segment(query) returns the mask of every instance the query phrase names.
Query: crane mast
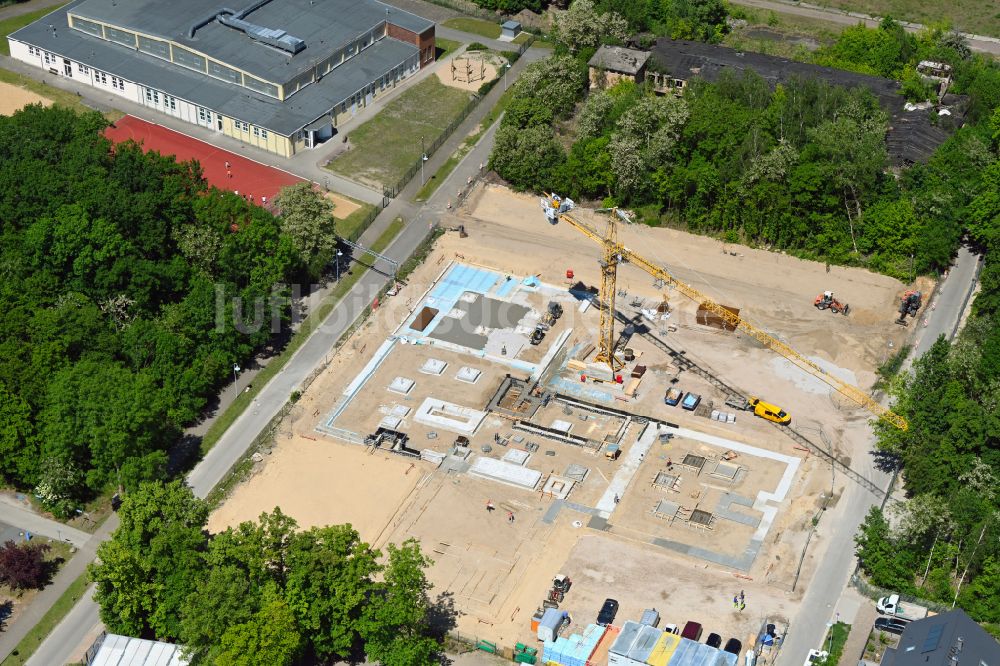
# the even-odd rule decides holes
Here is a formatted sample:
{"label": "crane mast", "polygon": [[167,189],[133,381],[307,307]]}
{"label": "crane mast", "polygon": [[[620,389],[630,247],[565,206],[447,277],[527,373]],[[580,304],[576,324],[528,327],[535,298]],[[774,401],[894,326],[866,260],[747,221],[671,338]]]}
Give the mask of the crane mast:
{"label": "crane mast", "polygon": [[563,221],[601,245],[603,250],[602,269],[600,343],[596,361],[608,363],[614,373],[624,365],[615,355],[614,312],[617,266],[621,262],[632,263],[653,277],[673,286],[683,294],[718,316],[733,327],[747,333],[763,345],[784,357],[796,366],[824,382],[846,397],[878,417],[904,431],[908,429],[907,421],[901,416],[888,409],[862,390],[831,375],[815,363],[776,338],[725,308],[693,287],[677,279],[668,271],[622,245],[618,240],[616,218],[625,217],[618,210],[611,210],[607,231],[604,237],[568,213],[574,206],[573,201],[546,194],[540,203],[550,222]]}

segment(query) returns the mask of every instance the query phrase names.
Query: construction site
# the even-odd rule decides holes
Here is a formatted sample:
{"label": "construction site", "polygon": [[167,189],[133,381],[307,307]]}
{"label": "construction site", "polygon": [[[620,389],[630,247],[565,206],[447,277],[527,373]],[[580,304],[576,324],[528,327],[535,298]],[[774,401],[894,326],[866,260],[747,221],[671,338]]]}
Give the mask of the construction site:
{"label": "construction site", "polygon": [[[829,266],[675,231],[632,224],[624,211],[589,211],[553,196],[535,197],[484,184],[438,224],[464,232],[442,234],[429,257],[334,354],[282,424],[274,448],[211,517],[210,529],[219,530],[279,506],[303,526],[350,522],[376,548],[416,537],[431,560],[432,596],[450,599],[457,611],[457,634],[526,663],[740,664],[749,650],[761,663],[771,663],[776,640],[791,620],[825,544],[809,541],[819,512],[835,510],[844,484],[864,482],[844,472],[868,447],[872,419],[906,428],[905,422],[869,397],[878,367],[904,343],[911,293],[932,293],[930,281],[909,285],[859,269]],[[685,623],[725,640],[694,645]],[[607,598],[617,600],[611,621],[595,624]],[[919,322],[921,302],[910,318]]]}

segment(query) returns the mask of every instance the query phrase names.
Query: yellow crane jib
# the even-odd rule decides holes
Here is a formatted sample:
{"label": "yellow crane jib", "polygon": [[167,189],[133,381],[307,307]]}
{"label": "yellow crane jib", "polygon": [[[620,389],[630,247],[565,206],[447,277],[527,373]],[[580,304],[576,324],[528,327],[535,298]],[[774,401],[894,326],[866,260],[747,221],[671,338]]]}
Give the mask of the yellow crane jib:
{"label": "yellow crane jib", "polygon": [[[564,221],[602,246],[604,253],[602,264],[602,281],[601,344],[598,352],[602,354],[608,349],[613,360],[614,337],[613,322],[616,268],[619,262],[630,262],[657,279],[671,285],[683,294],[718,316],[733,327],[750,335],[763,345],[784,357],[798,367],[829,385],[838,392],[878,417],[904,431],[908,429],[908,423],[904,418],[882,405],[864,391],[829,374],[818,365],[776,338],[720,305],[693,287],[677,279],[667,270],[653,263],[619,243],[617,237],[616,217],[624,217],[615,209],[609,217],[608,233],[602,236],[590,227],[567,214],[574,206],[572,200],[547,194],[540,202],[550,222]],[[605,313],[609,314],[610,323],[605,323]],[[599,355],[598,360],[607,360]],[[611,296],[604,295],[607,290]]]}

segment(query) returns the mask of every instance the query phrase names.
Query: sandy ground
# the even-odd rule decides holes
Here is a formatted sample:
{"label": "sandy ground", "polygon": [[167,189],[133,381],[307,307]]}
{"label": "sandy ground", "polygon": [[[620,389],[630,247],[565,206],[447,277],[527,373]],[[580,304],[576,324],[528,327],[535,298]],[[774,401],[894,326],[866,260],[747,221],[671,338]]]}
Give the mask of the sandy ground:
{"label": "sandy ground", "polygon": [[332,202],[335,207],[333,216],[339,219],[344,219],[361,207],[359,204],[336,193],[332,192],[325,193],[326,198]]}
{"label": "sandy ground", "polygon": [[0,82],[0,115],[8,116],[27,105],[39,103],[45,106],[51,105],[52,101],[35,93],[8,83]]}
{"label": "sandy ground", "polygon": [[[740,573],[648,544],[652,538],[661,537],[737,553],[749,530],[725,522],[708,535],[650,517],[650,508],[661,496],[714,505],[721,490],[711,479],[686,474],[681,492],[672,496],[649,484],[666,460],[704,447],[680,439],[647,455],[603,534],[581,526],[588,516],[563,507],[552,523],[542,520],[553,500],[536,493],[362,449],[314,431],[340,400],[342,391],[391,331],[410,313],[453,260],[477,264],[515,275],[537,275],[548,284],[563,285],[568,267],[587,284],[599,284],[598,247],[565,224],[548,226],[534,198],[487,186],[476,191],[468,206],[441,219],[442,226],[465,225],[469,238],[447,233],[397,296],[391,298],[333,355],[281,427],[276,443],[255,472],[210,519],[214,531],[279,506],[305,526],[350,521],[375,547],[416,536],[435,563],[428,572],[434,595],[450,594],[459,610],[457,628],[462,634],[510,645],[519,640],[534,644],[528,624],[556,573],[568,573],[576,582],[565,602],[577,629],[592,621],[606,596],[622,602],[618,620],[637,619],[643,608],[656,607],[668,622],[701,621],[706,631],[746,641],[767,617],[778,623],[792,616],[825,547],[821,534],[811,540],[794,593],[795,572],[816,515],[829,500],[830,467],[767,424],[745,413],[726,425],[663,404],[662,396],[671,375],[663,352],[637,336],[632,344],[648,371],[628,409],[803,460],[751,571]],[[757,324],[865,386],[888,351],[887,341],[901,342],[906,330],[892,323],[902,283],[862,270],[831,267],[669,230],[632,226],[621,229],[621,239],[722,302],[739,307]],[[797,376],[772,353],[750,340],[695,324],[694,305],[627,265],[620,269],[618,306],[625,311],[636,297],[649,304],[667,297],[673,312],[662,335],[737,388],[760,393],[791,411],[795,424],[820,423],[835,450],[848,462],[870,435],[865,414]],[[343,426],[367,432],[394,398],[384,392],[391,374],[417,375],[420,395],[462,390],[415,372],[430,351],[407,346],[342,415]],[[558,475],[571,463],[586,465],[592,472],[569,496],[571,501],[594,507],[620,464],[582,448],[539,439],[542,448],[527,466]],[[751,496],[774,485],[781,469],[753,456],[739,457],[750,471],[735,491]],[[594,339],[599,315],[568,308],[563,318],[572,328],[571,344]],[[681,372],[677,385],[721,406],[725,396],[700,376]],[[811,301],[828,288],[853,307],[848,318],[816,310]],[[497,434],[511,434],[511,423],[490,415],[472,440],[475,454]],[[407,423],[412,447],[446,450],[455,434],[427,442],[425,430]],[[480,366],[487,361],[438,348],[431,354],[449,362],[448,373],[462,365]],[[459,394],[441,395],[478,409],[490,392],[485,384]],[[535,422],[549,424],[553,418],[580,420],[554,405],[540,411]],[[742,588],[747,593],[747,611],[733,611],[730,599]],[[505,369],[491,365],[481,381],[496,382]],[[614,430],[615,419],[573,427]],[[837,473],[832,510],[847,480]],[[582,210],[577,216],[599,228],[601,218]],[[493,513],[483,510],[488,499],[501,509]],[[507,510],[516,514],[515,524],[505,520]]]}
{"label": "sandy ground", "polygon": [[436,74],[440,81],[446,85],[464,90],[476,92],[486,82],[494,80],[498,75],[498,68],[491,58],[485,56],[481,58],[463,53],[449,59],[448,63],[438,67]]}
{"label": "sandy ground", "polygon": [[237,488],[223,506],[211,515],[208,528],[215,533],[244,521],[256,519],[261,513],[272,511],[276,505],[297,521],[302,528],[345,523],[351,523],[366,541],[375,542],[403,500],[416,484],[424,471],[401,459],[383,454],[368,455],[362,448],[337,444],[296,435],[290,439],[281,439],[275,451],[265,465],[260,465],[256,474]]}

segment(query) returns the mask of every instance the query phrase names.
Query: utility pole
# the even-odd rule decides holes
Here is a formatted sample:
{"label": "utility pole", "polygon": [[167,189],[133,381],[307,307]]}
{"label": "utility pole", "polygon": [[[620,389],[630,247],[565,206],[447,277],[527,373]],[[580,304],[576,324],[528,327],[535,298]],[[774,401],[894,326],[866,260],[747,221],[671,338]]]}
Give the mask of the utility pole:
{"label": "utility pole", "polygon": [[424,164],[428,158],[425,149],[424,141],[424,137],[425,136],[421,135],[421,181],[422,187],[425,183],[425,177]]}

